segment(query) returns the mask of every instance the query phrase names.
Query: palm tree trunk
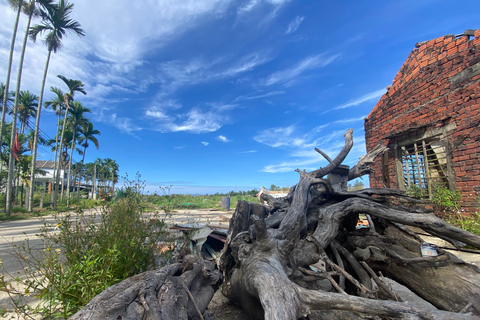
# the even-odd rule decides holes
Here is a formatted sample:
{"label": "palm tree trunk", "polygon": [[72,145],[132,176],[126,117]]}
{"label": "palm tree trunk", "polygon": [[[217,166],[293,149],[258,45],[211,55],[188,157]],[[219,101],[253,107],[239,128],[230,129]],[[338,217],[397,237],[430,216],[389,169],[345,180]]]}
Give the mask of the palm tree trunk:
{"label": "palm tree trunk", "polygon": [[[15,22],[11,43],[10,50],[8,66],[7,71],[7,75],[4,92],[2,108],[2,113],[0,125],[0,155],[2,151],[1,147],[3,144],[3,128],[5,121],[5,117],[7,106],[9,86],[13,57],[15,42],[18,26],[18,24],[22,6],[19,5]],[[9,211],[6,216],[10,215]],[[8,193],[8,188],[7,191]]]}
{"label": "palm tree trunk", "polygon": [[73,134],[71,146],[71,151],[69,161],[68,171],[67,178],[68,176],[67,185],[66,198],[67,204],[67,208],[69,204],[70,192],[70,183],[71,167],[72,163],[73,153],[75,146],[75,132],[76,128],[73,128]]}
{"label": "palm tree trunk", "polygon": [[31,188],[30,199],[27,211],[32,213],[33,196],[35,176],[34,174],[35,170],[36,159],[37,153],[38,138],[39,130],[39,125],[41,112],[43,96],[46,79],[48,71],[48,68],[52,50],[48,50],[48,53],[44,71],[40,93],[38,101],[37,113],[35,130],[34,135],[33,147],[32,154],[31,171],[30,184]]}
{"label": "palm tree trunk", "polygon": [[58,174],[57,169],[57,158],[59,149],[58,148],[58,133],[60,124],[61,108],[60,106],[60,112],[58,116],[57,123],[57,128],[55,138],[55,151],[54,166],[52,180],[53,189],[51,193],[51,201],[52,205],[54,201],[54,196],[55,190],[58,190],[58,186],[56,184],[56,174]]}
{"label": "palm tree trunk", "polygon": [[[1,147],[3,143],[3,128],[5,121],[5,115],[7,107],[8,94],[11,71],[15,41],[21,9],[21,4],[19,6],[13,32],[10,50],[9,61],[7,71],[7,78],[5,86],[2,109],[2,115],[0,125],[0,153],[1,151]],[[10,165],[15,161],[12,153],[10,151],[7,182],[6,193],[6,215],[7,217],[11,215],[11,211],[12,205],[11,201],[12,199],[12,193],[13,171],[14,165]],[[11,142],[10,146],[12,147],[14,141],[16,125],[16,117],[14,117],[12,121],[12,133]],[[17,93],[16,97],[19,95]]]}
{"label": "palm tree trunk", "polygon": [[[65,130],[68,113],[70,106],[68,100],[67,100],[65,104],[66,104],[66,108],[65,112],[64,121],[62,126],[62,130],[60,140],[60,149],[59,147],[60,153],[59,158],[61,157],[62,150]],[[55,209],[56,207],[58,195],[58,190],[55,190],[54,194],[54,198],[53,203]],[[59,160],[57,166],[57,172],[60,172],[60,165],[61,161]],[[59,181],[59,174],[57,174],[56,180],[57,184]],[[63,196],[63,182],[62,184],[62,198]]]}

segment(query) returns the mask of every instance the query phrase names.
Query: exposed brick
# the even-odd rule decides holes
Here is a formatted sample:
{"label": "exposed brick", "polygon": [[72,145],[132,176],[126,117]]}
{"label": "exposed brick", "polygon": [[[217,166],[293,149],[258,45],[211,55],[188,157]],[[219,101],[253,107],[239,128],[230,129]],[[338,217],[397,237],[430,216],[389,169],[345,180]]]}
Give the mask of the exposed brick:
{"label": "exposed brick", "polygon": [[[457,187],[462,195],[462,207],[469,212],[480,205],[468,194],[476,190],[480,191],[480,126],[480,75],[465,70],[480,62],[480,28],[474,39],[469,41],[464,37],[445,36],[425,42],[417,49],[413,50],[396,76],[388,93],[379,100],[365,123],[365,130],[367,150],[371,150],[379,143],[386,145],[391,144],[395,141],[384,137],[400,134],[410,128],[441,128],[449,123],[456,123],[456,128],[444,139],[454,146],[452,155]],[[382,168],[378,161],[372,166],[377,171],[370,176],[370,185],[374,187],[382,187]],[[391,187],[397,187],[397,179],[394,167],[393,153],[390,152],[389,170]],[[452,81],[462,74],[466,74],[459,82]],[[408,132],[408,137],[415,136],[415,133]]]}

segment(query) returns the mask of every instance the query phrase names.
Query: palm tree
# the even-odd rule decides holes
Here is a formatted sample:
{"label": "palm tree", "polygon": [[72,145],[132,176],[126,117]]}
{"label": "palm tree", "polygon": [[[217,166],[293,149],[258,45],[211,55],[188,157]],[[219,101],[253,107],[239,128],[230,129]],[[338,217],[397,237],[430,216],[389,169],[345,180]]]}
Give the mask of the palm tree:
{"label": "palm tree", "polygon": [[[58,143],[59,136],[58,134],[60,126],[60,119],[65,110],[66,107],[64,103],[64,94],[61,89],[55,87],[51,87],[51,90],[55,95],[53,99],[44,103],[44,107],[47,108],[51,106],[55,113],[58,117],[57,122],[57,128],[54,142],[55,142],[53,150],[55,154],[54,159],[54,163],[57,164],[58,150],[59,152]],[[57,166],[55,165],[54,167],[52,180],[55,182],[57,181],[56,177],[57,171]],[[55,202],[54,201],[54,192],[51,193],[51,203]]]}
{"label": "palm tree", "polygon": [[[18,120],[21,124],[20,131],[23,135],[25,127],[29,125],[29,117],[36,117],[36,104],[38,100],[38,97],[27,90],[25,91],[21,90],[19,94],[17,111]],[[13,109],[11,113],[13,116]]]}
{"label": "palm tree", "polygon": [[86,125],[89,121],[85,117],[85,113],[92,111],[85,107],[78,101],[73,101],[71,111],[70,109],[71,116],[68,121],[68,125],[73,135],[70,149],[71,151],[69,159],[68,171],[67,178],[68,176],[67,185],[67,193],[66,197],[67,201],[67,207],[69,203],[70,191],[70,178],[72,162],[73,154],[75,147],[76,140],[78,132],[81,132],[82,127]]}
{"label": "palm tree", "polygon": [[[23,11],[28,17],[28,20],[24,38],[22,48],[18,70],[16,88],[15,92],[20,92],[21,81],[23,66],[24,59],[30,27],[31,22],[33,17],[40,15],[40,11],[35,7],[37,2],[45,9],[52,8],[52,0],[30,0],[27,4],[22,1]],[[19,98],[16,94],[13,111],[13,117],[16,118],[18,110]],[[15,121],[12,127],[12,133],[16,132],[16,124]],[[13,168],[9,168],[9,172],[14,169]],[[7,190],[9,186],[7,183]]]}
{"label": "palm tree", "polygon": [[[8,0],[12,8],[17,11],[16,19],[15,21],[10,48],[9,59],[7,70],[7,76],[3,92],[9,92],[9,86],[13,56],[15,42],[18,26],[20,16],[23,3],[23,0]],[[2,100],[2,114],[0,124],[0,146],[3,142],[3,134],[5,119],[6,107],[7,103],[8,93],[7,95],[3,95]],[[11,212],[6,212],[7,216],[9,216]]]}
{"label": "palm tree", "polygon": [[[55,54],[62,45],[62,38],[69,32],[76,34],[78,36],[84,36],[85,34],[80,24],[76,21],[69,18],[74,5],[64,0],[59,0],[58,4],[51,6],[49,6],[41,10],[42,22],[39,24],[32,27],[29,33],[34,42],[40,34],[46,33],[45,42],[47,46],[48,53],[44,71],[38,104],[34,144],[32,152],[32,170],[35,168],[36,158],[39,123],[45,84],[50,58],[52,50]],[[28,211],[32,212],[33,192],[30,193],[30,201],[28,207]],[[34,183],[34,174],[31,174],[31,184],[33,189]]]}
{"label": "palm tree", "polygon": [[[59,150],[62,150],[64,139],[65,129],[67,126],[66,122],[67,122],[68,113],[70,106],[70,102],[75,100],[74,99],[75,92],[79,92],[85,95],[87,94],[84,88],[84,84],[79,80],[68,79],[61,75],[57,75],[67,86],[70,92],[64,94],[64,103],[66,107],[64,119],[62,127],[62,131],[60,139],[60,146]],[[54,188],[54,199],[52,203],[55,209],[58,195],[58,188]],[[55,182],[55,186],[57,186],[59,182],[59,175],[57,174]],[[57,166],[56,171],[60,173],[60,161],[56,164]]]}
{"label": "palm tree", "polygon": [[81,134],[82,135],[79,140],[79,144],[80,142],[84,148],[82,162],[83,165],[84,161],[87,147],[89,147],[89,141],[93,143],[98,150],[99,146],[98,139],[94,136],[102,134],[97,130],[93,128],[93,124],[89,121],[88,121],[85,126],[82,127]]}
{"label": "palm tree", "polygon": [[[3,158],[3,153],[5,142],[4,136],[6,132],[4,132],[9,130],[6,126],[3,126],[3,130],[1,130],[2,126],[0,124],[0,158],[4,159]],[[5,95],[6,90],[5,92],[6,86],[2,83],[0,83],[0,100],[2,103],[1,108],[2,106],[2,112],[5,111],[5,113],[8,109],[7,104],[5,104],[5,109],[3,103]],[[11,94],[7,94],[6,97],[6,102],[13,101],[12,97],[11,99]],[[0,172],[3,172],[3,161],[0,161]],[[5,163],[9,162],[6,158]]]}

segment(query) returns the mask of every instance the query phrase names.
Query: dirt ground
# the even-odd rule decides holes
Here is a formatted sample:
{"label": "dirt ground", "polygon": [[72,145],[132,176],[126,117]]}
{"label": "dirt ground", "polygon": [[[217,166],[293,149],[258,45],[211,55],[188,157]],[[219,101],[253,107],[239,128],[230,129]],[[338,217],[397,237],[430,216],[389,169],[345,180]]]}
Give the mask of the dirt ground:
{"label": "dirt ground", "polygon": [[[31,242],[30,244],[39,249],[43,249],[43,244],[35,235],[43,224],[41,220],[37,218],[7,222],[0,223],[0,259],[5,269],[12,273],[7,278],[18,275],[24,269],[18,258],[13,253],[12,245],[19,245],[28,236]],[[213,226],[223,229],[228,229],[229,219],[231,218],[233,211],[226,212],[214,209],[205,209],[201,210],[179,210],[165,217],[168,223],[172,225],[178,224],[199,227],[206,225]],[[220,290],[218,290],[209,305],[206,318],[212,320],[255,320],[248,316],[244,310],[223,296]],[[461,252],[452,249],[451,252],[466,262],[480,266],[480,252],[476,253]],[[422,234],[421,230],[416,230],[426,242],[432,243],[444,248],[451,248],[451,245],[442,240]],[[8,296],[4,293],[0,291],[0,308],[5,307],[11,308]],[[343,315],[339,315],[338,319],[354,319]],[[310,319],[321,319],[321,311],[318,316],[311,316]],[[51,223],[55,222],[52,217],[45,217]]]}

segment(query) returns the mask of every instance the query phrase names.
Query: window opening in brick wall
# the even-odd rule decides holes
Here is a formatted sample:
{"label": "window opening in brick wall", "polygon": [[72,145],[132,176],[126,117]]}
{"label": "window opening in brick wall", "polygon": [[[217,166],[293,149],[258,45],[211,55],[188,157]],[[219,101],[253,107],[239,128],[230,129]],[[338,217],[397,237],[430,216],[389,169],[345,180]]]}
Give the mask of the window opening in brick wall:
{"label": "window opening in brick wall", "polygon": [[420,198],[432,199],[433,189],[438,186],[447,187],[449,186],[448,172],[447,168],[448,162],[443,141],[431,141],[421,140],[411,144],[400,147],[401,151],[398,156],[402,166],[402,172],[398,172],[403,176],[403,181],[405,188]]}

